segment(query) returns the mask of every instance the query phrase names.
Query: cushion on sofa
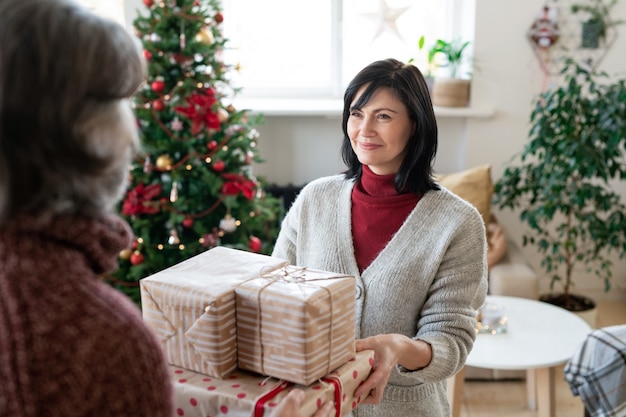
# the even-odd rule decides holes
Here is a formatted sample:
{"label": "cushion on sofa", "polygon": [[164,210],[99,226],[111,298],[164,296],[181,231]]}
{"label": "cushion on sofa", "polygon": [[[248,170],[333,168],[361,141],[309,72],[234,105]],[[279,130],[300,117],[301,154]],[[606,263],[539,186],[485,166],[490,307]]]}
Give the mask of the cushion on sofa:
{"label": "cushion on sofa", "polygon": [[448,174],[444,174],[436,176],[438,183],[476,207],[481,215],[485,224],[488,225],[491,217],[491,205],[493,190],[490,165],[482,165],[459,172]]}
{"label": "cushion on sofa", "polygon": [[480,213],[486,226],[488,245],[488,266],[489,268],[501,261],[506,253],[507,247],[507,241],[501,227],[495,220],[491,213],[491,203],[493,191],[493,185],[491,175],[491,167],[487,164],[454,173],[435,176],[438,183],[465,200],[474,206]]}

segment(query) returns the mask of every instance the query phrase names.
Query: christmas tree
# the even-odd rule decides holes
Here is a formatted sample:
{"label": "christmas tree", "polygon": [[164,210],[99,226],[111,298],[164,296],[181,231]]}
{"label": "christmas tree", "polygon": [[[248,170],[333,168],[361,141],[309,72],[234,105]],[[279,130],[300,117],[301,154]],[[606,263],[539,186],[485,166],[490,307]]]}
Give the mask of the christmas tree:
{"label": "christmas tree", "polygon": [[265,194],[262,181],[254,177],[250,164],[262,161],[256,147],[259,134],[255,126],[262,122],[261,115],[252,120],[245,111],[236,109],[230,102],[237,92],[227,76],[237,69],[223,62],[223,53],[226,43],[221,27],[224,17],[218,0],[163,0],[159,2],[144,0],[149,13],[139,14],[134,23],[137,36],[141,39],[148,68],[148,81],[133,100],[142,142],[141,153],[131,168],[128,191],[119,206],[119,212],[130,224],[136,237],[132,247],[120,253],[120,268],[106,280],[140,303],[138,280],[217,245],[269,254],[277,234],[281,208],[279,199]]}

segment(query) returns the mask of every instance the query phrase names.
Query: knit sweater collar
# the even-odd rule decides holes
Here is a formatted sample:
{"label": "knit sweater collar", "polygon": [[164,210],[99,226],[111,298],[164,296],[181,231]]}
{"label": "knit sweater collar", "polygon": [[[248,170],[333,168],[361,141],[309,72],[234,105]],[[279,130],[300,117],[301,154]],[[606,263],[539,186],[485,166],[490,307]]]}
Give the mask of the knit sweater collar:
{"label": "knit sweater collar", "polygon": [[8,223],[4,228],[0,229],[0,241],[3,235],[27,236],[31,239],[37,240],[41,243],[52,242],[79,251],[95,273],[99,274],[112,271],[118,267],[118,255],[121,250],[130,247],[133,235],[127,223],[122,219],[113,215],[100,218],[93,218],[74,216],[64,216],[38,217],[23,215]]}
{"label": "knit sweater collar", "polygon": [[365,194],[374,197],[385,197],[398,195],[394,184],[395,174],[377,175],[366,165],[362,165],[362,172],[359,190]]}

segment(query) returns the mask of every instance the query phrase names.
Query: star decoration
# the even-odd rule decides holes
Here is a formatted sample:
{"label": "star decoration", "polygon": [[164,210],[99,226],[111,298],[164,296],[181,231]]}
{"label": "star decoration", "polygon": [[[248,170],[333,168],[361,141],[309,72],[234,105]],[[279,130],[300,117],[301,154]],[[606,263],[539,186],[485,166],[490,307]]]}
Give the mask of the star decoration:
{"label": "star decoration", "polygon": [[378,24],[378,28],[373,38],[375,40],[386,31],[392,31],[399,39],[403,40],[402,36],[399,31],[396,24],[397,19],[408,10],[411,6],[392,9],[387,4],[386,0],[379,0],[379,12],[365,13],[363,15],[369,18],[376,20]]}

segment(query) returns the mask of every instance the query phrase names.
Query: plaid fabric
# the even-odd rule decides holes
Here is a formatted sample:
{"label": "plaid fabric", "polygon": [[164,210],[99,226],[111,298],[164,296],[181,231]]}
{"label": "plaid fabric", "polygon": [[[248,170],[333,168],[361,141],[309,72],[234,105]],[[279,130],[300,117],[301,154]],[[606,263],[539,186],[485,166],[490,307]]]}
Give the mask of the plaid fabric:
{"label": "plaid fabric", "polygon": [[566,365],[564,369],[565,378],[568,383],[573,394],[580,397],[590,417],[626,417],[626,325],[617,325],[594,330],[589,335]]}

